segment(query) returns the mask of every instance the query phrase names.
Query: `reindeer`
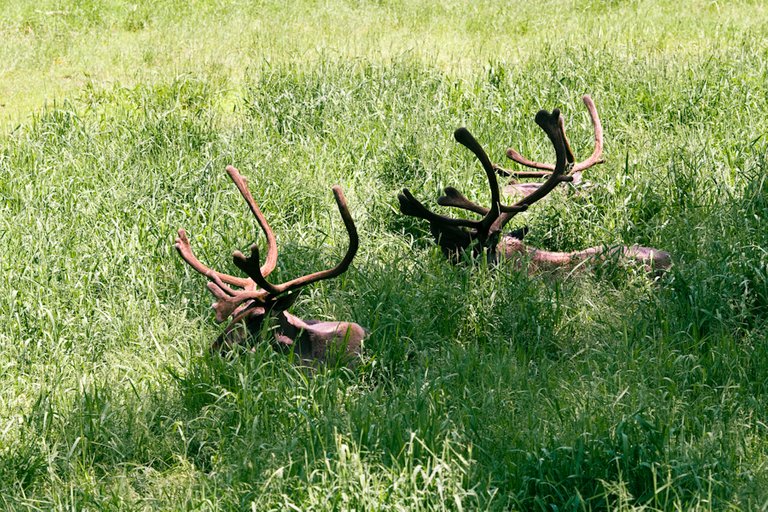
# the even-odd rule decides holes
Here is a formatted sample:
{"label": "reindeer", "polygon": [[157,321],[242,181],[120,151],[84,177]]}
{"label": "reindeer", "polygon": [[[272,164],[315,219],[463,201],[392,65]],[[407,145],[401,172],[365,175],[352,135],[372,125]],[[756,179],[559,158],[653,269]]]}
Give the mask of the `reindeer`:
{"label": "reindeer", "polygon": [[180,229],[175,244],[176,249],[187,264],[210,280],[206,286],[217,300],[212,306],[216,313],[216,321],[220,323],[231,317],[230,323],[213,344],[212,350],[228,349],[235,345],[245,344],[263,332],[272,331],[277,347],[292,348],[303,363],[313,364],[341,357],[349,361],[360,355],[362,342],[366,332],[360,325],[349,322],[304,320],[286,311],[295,301],[301,288],[318,281],[336,277],[348,269],[357,251],[359,244],[358,234],[341,187],[335,185],[332,189],[349,238],[349,245],[345,256],[335,267],[296,278],[281,284],[272,284],[266,279],[276,266],[278,257],[276,238],[259,207],[251,195],[245,179],[234,166],[227,166],[226,171],[245,200],[267,238],[267,253],[265,262],[261,266],[258,245],[252,244],[248,258],[237,250],[232,255],[234,264],[246,274],[248,278],[237,277],[212,270],[199,261],[193,253],[185,230]]}
{"label": "reindeer", "polygon": [[[454,133],[455,140],[474,153],[486,173],[491,195],[490,209],[474,203],[453,187],[444,188],[445,195],[437,199],[439,205],[463,209],[482,216],[480,220],[449,217],[432,212],[416,199],[406,187],[398,197],[402,214],[428,220],[433,235],[445,255],[454,262],[467,250],[475,257],[484,254],[492,263],[504,258],[520,262],[523,255],[527,255],[531,272],[541,269],[574,269],[591,260],[615,257],[621,260],[638,262],[649,272],[663,272],[671,266],[671,256],[666,252],[641,246],[593,247],[581,251],[567,252],[550,252],[528,247],[521,241],[526,229],[504,234],[502,230],[511,219],[545,197],[563,182],[579,183],[583,171],[603,161],[601,157],[603,144],[602,127],[591,97],[584,95],[583,100],[589,111],[595,134],[595,150],[587,160],[576,163],[565,129],[564,120],[557,108],[550,112],[541,109],[534,119],[549,138],[555,149],[556,161],[554,165],[530,161],[511,148],[507,152],[508,158],[539,171],[512,172],[492,163],[483,148],[466,128],[459,128]],[[545,177],[545,181],[536,183],[511,183],[505,190],[513,194],[522,194],[523,198],[511,205],[501,204],[497,174],[518,178]]]}

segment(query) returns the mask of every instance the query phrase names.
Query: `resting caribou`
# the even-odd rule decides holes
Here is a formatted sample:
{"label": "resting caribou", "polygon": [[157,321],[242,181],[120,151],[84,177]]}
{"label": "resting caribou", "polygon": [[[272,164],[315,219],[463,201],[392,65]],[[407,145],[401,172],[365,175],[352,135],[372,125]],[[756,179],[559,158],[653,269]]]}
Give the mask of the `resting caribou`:
{"label": "resting caribou", "polygon": [[175,246],[182,258],[195,270],[209,278],[208,288],[218,301],[213,304],[217,322],[232,320],[213,345],[214,350],[248,342],[267,330],[271,331],[278,347],[292,348],[304,363],[325,362],[331,357],[351,360],[360,354],[365,331],[360,325],[351,322],[302,320],[287,311],[296,299],[301,288],[318,281],[336,277],[348,269],[357,251],[359,244],[358,235],[341,187],[333,186],[334,196],[349,238],[349,245],[345,256],[335,267],[296,278],[281,284],[272,284],[265,279],[276,267],[278,254],[275,235],[248,189],[245,179],[234,166],[227,166],[226,171],[245,200],[267,238],[267,253],[265,262],[261,266],[258,246],[253,244],[247,257],[237,250],[233,254],[233,263],[249,277],[245,278],[233,276],[212,270],[199,261],[193,253],[185,230],[179,229]]}
{"label": "resting caribou", "polygon": [[[589,96],[584,96],[583,100],[589,111],[595,133],[595,150],[587,160],[576,163],[565,129],[564,120],[557,108],[550,113],[541,109],[534,119],[547,135],[555,149],[556,164],[544,164],[528,160],[512,149],[506,151],[509,157],[519,163],[540,170],[525,172],[512,172],[493,164],[482,147],[466,128],[459,128],[454,133],[455,140],[474,153],[485,171],[491,195],[491,204],[489,208],[474,203],[453,187],[444,188],[445,195],[437,199],[439,205],[463,209],[482,216],[479,220],[449,217],[435,213],[426,208],[406,187],[398,197],[402,214],[424,219],[429,222],[432,233],[445,255],[455,261],[467,250],[475,256],[485,254],[492,262],[501,259],[518,259],[525,254],[529,259],[529,270],[565,268],[573,269],[590,260],[615,257],[625,261],[637,261],[649,271],[659,272],[670,268],[671,258],[667,252],[641,246],[593,247],[581,251],[567,252],[551,252],[528,247],[522,241],[524,230],[504,234],[503,229],[512,218],[545,197],[562,182],[579,182],[582,171],[601,162],[603,140],[601,124],[594,104]],[[540,177],[546,180],[535,183],[513,183],[506,188],[509,193],[524,195],[516,203],[508,205],[502,203],[496,174],[521,178]]]}

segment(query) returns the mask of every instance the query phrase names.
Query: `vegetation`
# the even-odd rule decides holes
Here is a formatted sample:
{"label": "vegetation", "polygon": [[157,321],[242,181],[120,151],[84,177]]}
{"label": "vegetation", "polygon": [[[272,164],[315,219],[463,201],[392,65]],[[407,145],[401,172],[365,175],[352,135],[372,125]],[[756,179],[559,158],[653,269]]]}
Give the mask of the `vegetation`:
{"label": "vegetation", "polygon": [[[768,106],[768,17],[763,2],[553,0],[509,7],[496,2],[257,2],[77,2],[0,0],[0,116],[0,394],[0,507],[9,510],[583,510],[758,509],[768,506],[768,229],[768,142],[764,114]],[[589,171],[589,194],[556,193],[514,221],[530,226],[531,245],[558,251],[618,242],[659,247],[674,254],[675,268],[659,282],[609,263],[593,274],[532,277],[510,265],[449,265],[434,245],[425,224],[397,212],[396,192],[406,185],[420,198],[436,198],[442,186],[455,185],[478,202],[487,202],[485,179],[474,157],[451,139],[454,128],[467,125],[498,162],[509,144],[534,159],[551,160],[551,145],[532,120],[538,108],[563,109],[574,148],[591,148],[591,128],[579,97],[589,92],[599,107],[606,134],[605,164]],[[299,316],[352,320],[370,329],[362,364],[354,370],[331,366],[310,374],[264,344],[226,359],[207,351],[218,333],[203,278],[188,269],[172,248],[177,228],[186,227],[202,260],[237,274],[227,254],[247,247],[259,231],[223,170],[230,162],[241,169],[277,234],[281,253],[275,280],[301,275],[336,262],[348,243],[329,188],[342,184],[363,242],[352,268],[338,279],[315,284],[292,308]]]}

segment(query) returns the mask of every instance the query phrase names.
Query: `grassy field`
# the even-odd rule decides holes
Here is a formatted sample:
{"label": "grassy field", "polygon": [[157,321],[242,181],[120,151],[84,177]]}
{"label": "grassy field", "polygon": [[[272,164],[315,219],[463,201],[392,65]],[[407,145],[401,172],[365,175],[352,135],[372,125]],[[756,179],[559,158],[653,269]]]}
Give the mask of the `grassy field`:
{"label": "grassy field", "polygon": [[[768,7],[763,2],[556,0],[526,3],[435,1],[218,2],[0,1],[0,447],[0,507],[4,510],[755,510],[768,508],[768,124]],[[591,128],[579,96],[594,97],[606,130],[606,163],[589,171],[590,194],[555,193],[515,221],[530,226],[530,244],[554,250],[637,242],[671,251],[675,268],[657,283],[614,264],[573,276],[529,276],[510,265],[449,265],[434,246],[425,223],[398,213],[396,194],[405,185],[431,206],[444,186],[454,185],[484,203],[488,196],[479,164],[450,135],[457,126],[468,126],[498,163],[509,145],[537,159],[552,160],[552,147],[532,120],[538,108],[563,109],[574,148],[584,158],[591,150]],[[202,260],[235,274],[229,255],[257,240],[257,226],[223,170],[230,162],[241,169],[278,236],[281,252],[276,281],[327,267],[343,255],[347,242],[329,187],[342,184],[362,239],[352,270],[306,291],[292,310],[303,317],[352,320],[370,329],[362,364],[354,370],[330,367],[309,375],[266,345],[227,359],[208,352],[221,327],[214,323],[204,279],[184,265],[172,247],[177,228],[186,228]]]}

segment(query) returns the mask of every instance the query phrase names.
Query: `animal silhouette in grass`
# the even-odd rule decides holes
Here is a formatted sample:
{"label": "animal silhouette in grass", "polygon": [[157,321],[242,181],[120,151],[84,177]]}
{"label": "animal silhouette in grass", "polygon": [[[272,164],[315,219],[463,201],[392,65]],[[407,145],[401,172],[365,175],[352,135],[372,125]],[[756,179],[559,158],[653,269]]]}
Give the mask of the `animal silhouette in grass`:
{"label": "animal silhouette in grass", "polygon": [[[480,144],[465,127],[454,131],[455,140],[472,151],[480,162],[486,174],[491,196],[491,207],[485,207],[471,201],[455,188],[448,187],[437,201],[439,205],[463,209],[479,215],[480,219],[455,218],[435,213],[425,207],[406,187],[398,197],[402,214],[428,220],[432,233],[445,255],[456,262],[468,250],[474,257],[483,254],[490,260],[527,258],[530,271],[542,269],[573,269],[587,262],[612,258],[641,264],[647,271],[662,272],[671,266],[671,258],[668,252],[641,246],[592,247],[574,252],[552,252],[529,247],[521,240],[527,229],[504,233],[504,228],[511,219],[548,195],[561,183],[581,181],[581,172],[603,161],[601,157],[603,142],[602,127],[594,104],[589,96],[584,96],[583,101],[587,105],[595,132],[595,148],[592,155],[586,160],[576,163],[565,129],[563,117],[558,109],[552,111],[540,110],[534,119],[549,138],[555,150],[556,164],[545,164],[528,160],[511,148],[507,153],[510,158],[537,171],[512,172],[493,164]],[[502,204],[497,174],[519,178],[545,178],[544,181],[532,183],[511,183],[506,188],[506,192],[524,196],[513,204]]]}

